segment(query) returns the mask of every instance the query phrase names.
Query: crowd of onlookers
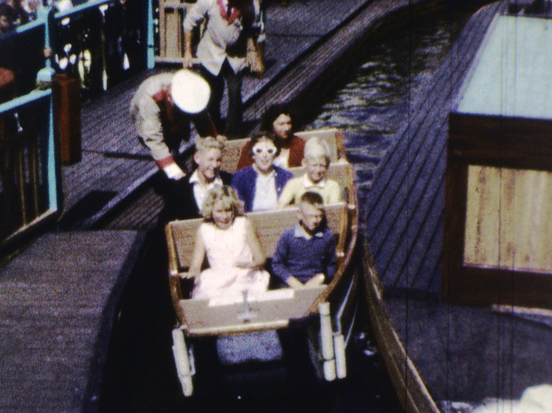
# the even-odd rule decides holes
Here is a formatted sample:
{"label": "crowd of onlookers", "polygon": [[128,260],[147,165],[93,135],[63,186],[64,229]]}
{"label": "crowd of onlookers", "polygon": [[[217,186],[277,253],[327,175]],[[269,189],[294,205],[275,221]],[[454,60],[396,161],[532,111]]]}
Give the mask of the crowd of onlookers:
{"label": "crowd of onlookers", "polygon": [[41,4],[41,0],[2,0],[0,3],[0,36],[5,34],[11,31],[17,27],[25,24],[36,19],[37,17],[37,11]]}

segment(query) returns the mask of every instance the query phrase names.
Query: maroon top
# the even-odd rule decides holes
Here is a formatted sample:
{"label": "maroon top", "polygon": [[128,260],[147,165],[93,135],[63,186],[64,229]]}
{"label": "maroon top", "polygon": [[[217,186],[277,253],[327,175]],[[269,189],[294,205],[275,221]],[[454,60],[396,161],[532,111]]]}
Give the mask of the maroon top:
{"label": "maroon top", "polygon": [[[288,161],[288,167],[298,167],[302,166],[302,160],[304,156],[304,151],[305,141],[303,138],[293,135],[290,140],[289,147],[290,151]],[[248,141],[243,147],[241,151],[240,156],[236,170],[239,170],[251,165],[254,163],[251,153],[250,141]]]}
{"label": "maroon top", "polygon": [[0,103],[4,103],[11,100],[15,98],[16,94],[15,89],[15,76],[13,71],[0,67]]}

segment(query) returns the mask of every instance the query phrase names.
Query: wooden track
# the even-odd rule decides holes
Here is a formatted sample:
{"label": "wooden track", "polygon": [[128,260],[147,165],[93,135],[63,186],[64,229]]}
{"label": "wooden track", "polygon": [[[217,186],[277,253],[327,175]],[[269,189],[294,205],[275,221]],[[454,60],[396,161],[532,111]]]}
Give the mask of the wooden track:
{"label": "wooden track", "polygon": [[[495,314],[488,308],[462,307],[438,303],[441,286],[441,260],[443,228],[445,149],[448,129],[447,114],[454,105],[463,80],[470,70],[470,64],[495,12],[506,6],[503,2],[493,4],[479,11],[467,24],[444,64],[435,74],[430,86],[413,101],[410,121],[400,133],[402,138],[382,162],[369,197],[369,209],[366,216],[369,249],[373,254],[379,278],[374,278],[374,286],[381,284],[380,293],[387,314],[378,314],[374,323],[387,335],[382,338],[387,342],[398,341],[396,348],[401,345],[415,365],[433,400],[471,401],[480,402],[487,397],[518,398],[526,387],[552,381],[551,353],[549,343],[552,335],[549,325],[513,319],[511,306],[508,313]],[[416,379],[407,369],[407,359],[395,356],[395,368],[410,384]]]}

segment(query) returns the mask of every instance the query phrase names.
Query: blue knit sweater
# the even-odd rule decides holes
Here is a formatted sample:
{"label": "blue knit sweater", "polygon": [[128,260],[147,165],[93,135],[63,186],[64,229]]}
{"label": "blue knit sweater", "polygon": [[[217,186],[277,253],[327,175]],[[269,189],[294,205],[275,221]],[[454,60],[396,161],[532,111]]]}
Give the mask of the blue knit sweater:
{"label": "blue knit sweater", "polygon": [[303,235],[303,230],[298,223],[297,225],[284,231],[277,244],[272,261],[272,269],[275,276],[286,282],[289,277],[293,276],[303,283],[307,281],[315,275],[319,273],[324,273],[327,281],[333,277],[336,269],[336,259],[335,255],[336,247],[336,242],[334,234],[328,228],[322,228],[309,239],[306,239]]}
{"label": "blue knit sweater", "polygon": [[[250,166],[235,172],[232,178],[231,185],[237,192],[239,197],[244,203],[244,208],[245,212],[250,212],[252,209],[255,193],[257,173],[253,166]],[[292,173],[280,167],[274,166],[274,170],[277,196],[279,197],[287,181],[293,177]]]}

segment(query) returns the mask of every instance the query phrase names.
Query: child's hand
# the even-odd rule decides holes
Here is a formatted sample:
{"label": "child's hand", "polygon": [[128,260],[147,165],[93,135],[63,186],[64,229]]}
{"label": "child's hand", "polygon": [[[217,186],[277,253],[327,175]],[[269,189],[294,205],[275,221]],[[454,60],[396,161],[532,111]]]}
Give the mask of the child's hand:
{"label": "child's hand", "polygon": [[319,273],[315,275],[315,276],[305,283],[306,288],[307,287],[311,287],[318,286],[323,284],[325,280],[325,276],[323,273]]}
{"label": "child's hand", "polygon": [[245,261],[241,262],[237,262],[235,265],[236,267],[246,269],[253,269],[257,270],[261,269],[261,266],[255,264],[254,262],[250,261]]}
{"label": "child's hand", "polygon": [[287,279],[287,284],[291,287],[295,289],[305,288],[304,287],[304,285],[296,278],[292,276]]}
{"label": "child's hand", "polygon": [[186,49],[183,60],[183,68],[192,68],[194,61],[193,62],[193,57],[191,51],[187,50]]}
{"label": "child's hand", "polygon": [[195,271],[192,270],[185,273],[181,273],[180,276],[181,278],[185,279],[189,279],[194,278],[196,281],[197,282],[198,277],[199,279],[199,272]]}

